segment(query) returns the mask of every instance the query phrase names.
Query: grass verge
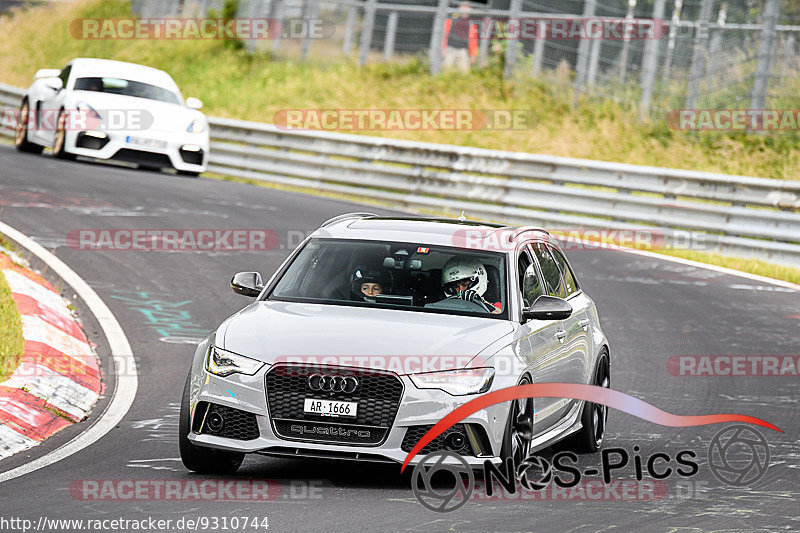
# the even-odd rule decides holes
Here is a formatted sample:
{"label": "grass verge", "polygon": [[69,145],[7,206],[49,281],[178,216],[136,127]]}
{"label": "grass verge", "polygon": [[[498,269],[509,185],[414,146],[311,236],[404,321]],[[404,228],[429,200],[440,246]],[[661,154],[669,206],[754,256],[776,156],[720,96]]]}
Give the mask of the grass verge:
{"label": "grass verge", "polygon": [[[0,272],[0,382],[5,381],[14,371],[18,366],[23,352],[24,344],[21,319],[4,276]],[[0,265],[3,264],[4,255],[0,260]],[[0,236],[0,244],[4,241]]]}

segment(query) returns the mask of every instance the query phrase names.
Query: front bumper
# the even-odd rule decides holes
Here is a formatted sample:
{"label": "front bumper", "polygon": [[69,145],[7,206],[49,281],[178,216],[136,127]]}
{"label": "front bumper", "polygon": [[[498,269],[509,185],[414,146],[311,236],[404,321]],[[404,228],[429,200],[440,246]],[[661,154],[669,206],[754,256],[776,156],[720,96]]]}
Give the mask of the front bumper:
{"label": "front bumper", "polygon": [[156,167],[169,168],[191,172],[202,172],[206,170],[209,147],[208,134],[200,134],[150,130],[138,131],[69,131],[65,140],[67,151],[72,154],[105,160],[118,160]]}
{"label": "front bumper", "polygon": [[[198,417],[205,415],[205,402],[254,414],[258,427],[258,437],[250,440],[231,439],[206,433],[200,434],[191,431],[188,439],[195,444],[229,451],[284,456],[318,457],[402,463],[408,454],[408,442],[403,450],[403,441],[409,428],[414,428],[414,437],[420,435],[419,426],[432,426],[454,410],[478,396],[454,396],[437,389],[418,389],[407,376],[398,376],[404,387],[396,414],[388,433],[379,445],[340,444],[284,438],[276,433],[267,403],[265,376],[267,369],[263,369],[254,376],[236,374],[223,378],[210,374],[203,369],[195,369],[193,373],[190,399],[191,427],[197,429]],[[485,432],[481,448],[486,448],[480,456],[468,454],[462,455],[469,464],[480,467],[487,460],[498,461],[509,405],[505,403],[488,407],[468,417],[461,422],[477,429],[476,424]],[[495,380],[492,390],[507,386]],[[418,454],[410,464],[416,464],[425,454]],[[330,419],[334,426],[339,419]],[[341,427],[348,426],[344,421]]]}

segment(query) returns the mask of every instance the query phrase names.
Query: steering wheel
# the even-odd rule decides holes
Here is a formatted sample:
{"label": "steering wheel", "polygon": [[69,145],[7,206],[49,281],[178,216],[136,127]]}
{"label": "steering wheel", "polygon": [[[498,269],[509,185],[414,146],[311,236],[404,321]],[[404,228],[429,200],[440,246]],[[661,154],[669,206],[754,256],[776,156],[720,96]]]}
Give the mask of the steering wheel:
{"label": "steering wheel", "polygon": [[490,311],[483,305],[477,302],[460,299],[456,296],[449,296],[443,300],[433,303],[424,305],[426,308],[443,309],[454,310],[458,311],[479,312],[489,313]]}

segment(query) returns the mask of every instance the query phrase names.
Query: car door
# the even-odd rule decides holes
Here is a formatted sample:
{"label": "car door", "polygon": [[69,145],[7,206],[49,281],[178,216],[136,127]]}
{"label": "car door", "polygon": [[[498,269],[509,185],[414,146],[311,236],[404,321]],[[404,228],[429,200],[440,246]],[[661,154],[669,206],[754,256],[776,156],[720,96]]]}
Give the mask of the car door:
{"label": "car door", "polygon": [[68,85],[71,72],[71,65],[67,65],[61,72],[59,76],[62,82],[62,88],[57,91],[51,91],[40,104],[39,125],[40,139],[52,146],[54,141],[56,130],[58,115],[65,98],[68,89]]}
{"label": "car door", "polygon": [[[575,309],[575,304],[581,305],[574,290],[570,291],[550,247],[541,241],[530,244],[533,256],[542,274],[545,294],[568,300],[573,307],[573,312],[569,318],[558,321],[555,325],[551,340],[553,344],[550,352],[537,372],[541,382],[584,383],[586,348],[586,333],[579,317],[580,311]],[[543,429],[558,424],[578,402],[570,398],[554,398],[546,411],[541,412]],[[574,289],[574,281],[570,287]]]}
{"label": "car door", "polygon": [[574,376],[575,382],[584,383],[590,383],[593,371],[592,362],[592,337],[591,318],[593,314],[593,301],[581,290],[573,271],[562,251],[557,246],[547,245],[548,250],[555,260],[559,268],[566,293],[566,298],[573,308],[573,312],[571,318],[581,329],[573,328],[576,335],[571,339],[577,354],[581,359],[581,367],[575,370],[580,370],[581,374]]}
{"label": "car door", "polygon": [[[557,374],[558,359],[563,351],[561,341],[557,335],[561,328],[562,320],[532,320],[524,323],[528,330],[525,363],[533,378],[534,383],[558,381]],[[526,245],[518,256],[518,289],[524,308],[532,305],[539,296],[547,294],[547,285],[531,254],[530,248]],[[536,397],[534,401],[534,435],[538,435],[549,429],[556,423],[559,399]]]}

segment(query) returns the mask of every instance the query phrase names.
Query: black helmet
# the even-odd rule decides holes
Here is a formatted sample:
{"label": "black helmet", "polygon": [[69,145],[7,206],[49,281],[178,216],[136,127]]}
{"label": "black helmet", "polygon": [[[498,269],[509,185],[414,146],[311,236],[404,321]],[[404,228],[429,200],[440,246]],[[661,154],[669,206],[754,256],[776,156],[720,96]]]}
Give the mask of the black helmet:
{"label": "black helmet", "polygon": [[369,301],[374,302],[375,300],[364,295],[361,290],[362,283],[373,283],[380,284],[384,292],[389,292],[389,279],[382,268],[374,265],[360,265],[355,268],[350,281],[351,299],[358,301]]}

